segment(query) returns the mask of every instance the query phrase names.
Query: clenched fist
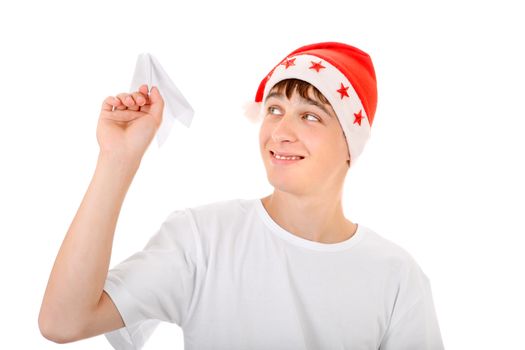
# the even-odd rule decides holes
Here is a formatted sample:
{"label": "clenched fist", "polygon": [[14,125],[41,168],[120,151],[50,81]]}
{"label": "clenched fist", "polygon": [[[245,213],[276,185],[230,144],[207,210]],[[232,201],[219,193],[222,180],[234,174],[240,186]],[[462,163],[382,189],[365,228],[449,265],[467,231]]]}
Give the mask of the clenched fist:
{"label": "clenched fist", "polygon": [[142,84],[138,91],[130,93],[120,93],[116,97],[110,96],[105,99],[103,103],[97,127],[97,139],[101,153],[131,159],[140,160],[151,142],[162,121],[162,114],[164,106],[164,102],[157,88],[154,86],[148,94],[148,85]]}

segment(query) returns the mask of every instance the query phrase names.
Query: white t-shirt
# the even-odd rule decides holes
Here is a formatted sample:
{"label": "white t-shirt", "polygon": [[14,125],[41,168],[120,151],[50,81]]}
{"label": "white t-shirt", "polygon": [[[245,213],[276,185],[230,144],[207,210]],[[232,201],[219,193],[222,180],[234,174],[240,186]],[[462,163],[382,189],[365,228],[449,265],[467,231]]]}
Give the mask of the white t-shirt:
{"label": "white t-shirt", "polygon": [[401,247],[383,238],[360,223],[356,233],[346,241],[330,244],[316,242],[301,238],[282,228],[269,216],[260,199],[232,199],[172,212],[143,249],[109,270],[104,288],[118,308],[126,327],[104,334],[115,349],[141,349],[160,321],[175,323],[183,329],[185,350],[228,349],[271,349],[434,350],[444,349],[433,302],[429,280],[414,259]]}

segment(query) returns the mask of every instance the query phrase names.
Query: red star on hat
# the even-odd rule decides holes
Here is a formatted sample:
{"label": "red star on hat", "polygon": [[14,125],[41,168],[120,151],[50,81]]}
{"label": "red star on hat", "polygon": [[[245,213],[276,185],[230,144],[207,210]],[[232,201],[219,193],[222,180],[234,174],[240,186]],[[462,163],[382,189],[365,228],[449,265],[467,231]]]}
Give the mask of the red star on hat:
{"label": "red star on hat", "polygon": [[347,92],[348,88],[349,90],[349,85],[348,87],[344,87],[343,83],[341,83],[341,88],[338,90],[336,91],[339,92],[341,94],[341,98],[342,100],[344,96],[349,97],[348,93]]}
{"label": "red star on hat", "polygon": [[327,67],[322,66],[321,62],[323,61],[316,62],[318,63],[311,61],[312,65],[312,66],[308,68],[313,69],[314,69],[318,72],[322,69]]}
{"label": "red star on hat", "polygon": [[361,125],[361,121],[363,117],[362,114],[362,110],[360,110],[359,113],[354,113],[355,118],[354,123],[354,124],[357,123],[360,125]]}
{"label": "red star on hat", "polygon": [[296,59],[297,58],[293,58],[291,59],[287,59],[282,63],[281,64],[281,65],[285,65],[285,69],[286,69],[291,66],[296,64],[294,63]]}

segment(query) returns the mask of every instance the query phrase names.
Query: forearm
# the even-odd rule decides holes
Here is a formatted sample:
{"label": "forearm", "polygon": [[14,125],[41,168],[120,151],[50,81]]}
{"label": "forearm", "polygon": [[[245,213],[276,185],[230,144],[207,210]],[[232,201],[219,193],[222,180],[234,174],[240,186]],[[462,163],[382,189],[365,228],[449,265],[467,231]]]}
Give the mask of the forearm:
{"label": "forearm", "polygon": [[139,162],[127,160],[107,155],[99,155],[95,172],[78,210],[63,241],[52,269],[42,305],[41,314],[50,324],[71,325],[76,325],[97,306],[101,295],[109,267],[113,240],[116,225],[122,204],[128,189],[138,168]]}

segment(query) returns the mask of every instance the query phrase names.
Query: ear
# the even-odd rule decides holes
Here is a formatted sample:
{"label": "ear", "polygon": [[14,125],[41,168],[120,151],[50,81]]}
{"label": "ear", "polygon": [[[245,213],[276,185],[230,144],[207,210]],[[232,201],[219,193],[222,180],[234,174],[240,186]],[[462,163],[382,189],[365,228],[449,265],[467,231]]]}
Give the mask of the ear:
{"label": "ear", "polygon": [[262,103],[260,102],[248,101],[250,102],[246,102],[243,106],[245,118],[246,116],[252,123],[256,123],[260,121],[261,117],[260,114]]}

